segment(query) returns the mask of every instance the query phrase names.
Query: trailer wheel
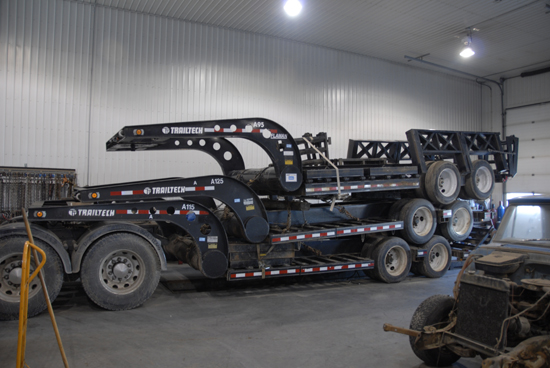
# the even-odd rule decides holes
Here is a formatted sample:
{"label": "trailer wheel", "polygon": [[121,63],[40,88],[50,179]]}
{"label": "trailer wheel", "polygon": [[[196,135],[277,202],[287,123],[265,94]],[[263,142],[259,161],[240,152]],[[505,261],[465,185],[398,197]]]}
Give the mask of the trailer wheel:
{"label": "trailer wheel", "polygon": [[424,199],[417,198],[411,200],[401,209],[399,218],[403,223],[403,228],[400,232],[405,240],[417,244],[422,244],[427,242],[433,235],[436,229],[435,212],[434,206],[428,201]]}
{"label": "trailer wheel", "polygon": [[139,306],[149,299],[157,287],[160,277],[160,261],[149,243],[139,236],[127,233],[118,233],[106,236],[95,243],[85,256],[82,265],[81,276],[83,286],[89,298],[100,307],[110,310],[125,310],[134,308]]}
{"label": "trailer wheel", "polygon": [[403,239],[396,237],[388,237],[376,245],[372,251],[372,258],[374,261],[374,268],[371,273],[372,277],[380,281],[388,283],[396,283],[405,279],[410,271],[412,257],[411,257],[409,245]]}
{"label": "trailer wheel", "polygon": [[[410,329],[419,331],[423,331],[425,326],[436,325],[437,328],[442,328],[449,323],[449,315],[454,306],[455,300],[449,296],[445,295],[434,295],[421,303],[414,313],[410,325]],[[460,356],[450,351],[444,347],[440,348],[425,350],[421,350],[417,348],[415,343],[416,337],[409,337],[411,347],[416,356],[425,362],[427,366],[444,367],[449,366],[458,360]]]}
{"label": "trailer wheel", "polygon": [[[361,257],[366,257],[372,260],[373,251],[379,243],[387,238],[384,236],[379,236],[373,235],[371,236],[367,236],[364,242],[361,253]],[[362,271],[368,278],[375,279],[374,273],[374,269],[370,269]]]}
{"label": "trailer wheel", "polygon": [[[22,271],[22,260],[24,243],[29,239],[25,236],[21,235],[2,239],[0,243],[0,320],[11,320],[18,319],[19,315],[20,302],[20,287]],[[63,282],[63,268],[59,257],[53,248],[39,239],[34,238],[35,245],[39,246],[46,254],[46,262],[42,270],[45,280],[50,300],[53,302],[60,292]],[[29,290],[28,316],[31,317],[36,315],[47,309],[47,303],[44,297],[40,280],[38,276],[30,282]],[[34,256],[31,256],[31,265],[30,269],[31,275],[35,268]]]}
{"label": "trailer wheel", "polygon": [[458,197],[460,189],[460,173],[457,167],[453,163],[445,161],[437,161],[429,167],[425,177],[425,190],[429,199],[433,202],[442,205],[452,203]]}
{"label": "trailer wheel", "polygon": [[393,219],[399,219],[399,214],[402,209],[410,200],[405,198],[406,199],[401,199],[393,203],[390,208],[388,212],[388,218]]}
{"label": "trailer wheel", "polygon": [[466,176],[465,185],[465,191],[469,198],[476,200],[484,200],[490,197],[494,188],[495,178],[494,173],[489,163],[484,160],[477,160],[473,162],[473,168],[471,173]]}
{"label": "trailer wheel", "polygon": [[422,275],[431,278],[439,278],[446,274],[452,259],[452,251],[448,241],[441,236],[436,235],[420,248],[427,250],[426,257],[417,262],[414,262],[411,267],[412,272],[418,275]]}
{"label": "trailer wheel", "polygon": [[464,201],[458,201],[444,208],[452,210],[452,218],[447,222],[439,225],[442,235],[448,239],[458,242],[463,241],[468,238],[473,228],[474,220],[472,211],[468,203]]}

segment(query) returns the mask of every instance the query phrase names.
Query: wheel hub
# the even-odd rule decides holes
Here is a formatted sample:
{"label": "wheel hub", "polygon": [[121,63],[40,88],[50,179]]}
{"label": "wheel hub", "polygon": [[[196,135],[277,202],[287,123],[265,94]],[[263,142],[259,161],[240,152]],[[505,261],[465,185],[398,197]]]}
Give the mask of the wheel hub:
{"label": "wheel hub", "polygon": [[133,270],[133,264],[128,258],[124,257],[114,257],[109,263],[107,267],[109,269],[108,274],[113,281],[117,280],[120,281],[129,279],[132,274]]}
{"label": "wheel hub", "polygon": [[[15,285],[19,285],[21,284],[22,274],[22,268],[20,267],[13,267],[9,273],[9,275],[8,280]],[[8,271],[7,268],[6,271]]]}
{"label": "wheel hub", "polygon": [[117,294],[126,294],[131,292],[138,287],[143,282],[144,274],[141,269],[143,262],[139,256],[133,252],[125,250],[121,250],[111,254],[102,261],[103,266],[100,270],[100,276],[103,281],[104,286],[111,292]]}

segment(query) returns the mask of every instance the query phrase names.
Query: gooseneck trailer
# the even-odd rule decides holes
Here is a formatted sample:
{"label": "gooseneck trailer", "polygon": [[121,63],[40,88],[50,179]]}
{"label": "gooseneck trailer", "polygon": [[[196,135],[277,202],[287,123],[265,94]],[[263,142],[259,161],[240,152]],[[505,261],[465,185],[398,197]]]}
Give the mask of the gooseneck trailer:
{"label": "gooseneck trailer", "polygon": [[[518,139],[512,136],[501,140],[498,133],[424,130],[408,130],[407,141],[391,142],[350,140],[347,158],[331,159],[329,153],[330,138],[324,133],[308,134],[296,139],[279,124],[264,118],[248,118],[132,126],[124,127],[106,143],[107,151],[198,150],[213,156],[224,174],[185,178],[179,177],[74,188],[72,198],[36,204],[27,210],[35,241],[48,255],[45,270],[50,298],[55,300],[64,279],[80,279],[87,294],[93,302],[106,309],[121,310],[137,307],[149,298],[157,286],[161,271],[167,268],[167,257],[180,260],[201,272],[205,277],[238,280],[361,270],[371,277],[386,283],[400,282],[411,272],[431,277],[440,277],[445,273],[451,260],[450,241],[462,241],[468,237],[474,221],[471,208],[464,199],[483,200],[491,196],[495,182],[502,182],[516,174]],[[0,319],[17,318],[20,284],[21,251],[26,235],[23,224],[17,219],[0,227]],[[227,138],[244,138],[260,146],[270,158],[272,164],[263,168],[246,168],[240,152]],[[46,306],[39,285],[31,285],[29,315],[39,314]]]}

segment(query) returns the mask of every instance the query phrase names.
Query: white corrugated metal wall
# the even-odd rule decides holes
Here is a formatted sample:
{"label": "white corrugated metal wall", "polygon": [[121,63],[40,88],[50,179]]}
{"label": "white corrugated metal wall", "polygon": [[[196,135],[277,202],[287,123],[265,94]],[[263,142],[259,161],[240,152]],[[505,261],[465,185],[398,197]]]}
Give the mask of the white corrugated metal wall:
{"label": "white corrugated metal wall", "polygon": [[[519,139],[519,154],[518,175],[506,184],[506,193],[517,192],[529,193],[528,192],[548,193],[548,189],[545,184],[549,175],[548,170],[548,155],[546,142],[550,137],[548,108],[546,104],[550,103],[550,72],[538,75],[522,78],[518,76],[504,81],[504,106],[506,110],[506,135],[515,134]],[[483,130],[496,131],[502,131],[502,122],[500,92],[495,85],[490,84],[491,89],[483,87]],[[498,185],[493,196],[495,200],[502,200],[503,190],[502,185]]]}
{"label": "white corrugated metal wall", "polygon": [[[327,131],[332,138],[331,156],[345,156],[348,138],[377,139],[405,139],[405,130],[412,128],[475,130],[481,129],[481,87],[475,82],[461,78],[339,51],[253,34],[63,0],[0,0],[0,86],[0,113],[5,118],[0,130],[3,153],[0,165],[58,167],[76,168],[80,176],[79,185],[173,176],[189,176],[220,172],[214,160],[202,153],[161,152],[105,153],[105,142],[124,125],[261,116],[281,123],[295,136],[308,132]],[[263,166],[268,162],[266,156],[250,144],[238,142],[248,167]]]}

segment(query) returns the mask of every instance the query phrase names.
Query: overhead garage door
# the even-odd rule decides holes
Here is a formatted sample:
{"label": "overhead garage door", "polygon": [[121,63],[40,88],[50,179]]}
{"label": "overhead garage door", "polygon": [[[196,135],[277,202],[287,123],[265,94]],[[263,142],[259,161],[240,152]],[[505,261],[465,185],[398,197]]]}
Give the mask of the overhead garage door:
{"label": "overhead garage door", "polygon": [[550,104],[545,104],[507,110],[507,126],[506,135],[516,135],[519,139],[519,149],[518,172],[516,176],[508,182],[506,189],[506,193],[537,193],[550,194]]}

